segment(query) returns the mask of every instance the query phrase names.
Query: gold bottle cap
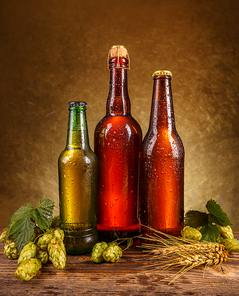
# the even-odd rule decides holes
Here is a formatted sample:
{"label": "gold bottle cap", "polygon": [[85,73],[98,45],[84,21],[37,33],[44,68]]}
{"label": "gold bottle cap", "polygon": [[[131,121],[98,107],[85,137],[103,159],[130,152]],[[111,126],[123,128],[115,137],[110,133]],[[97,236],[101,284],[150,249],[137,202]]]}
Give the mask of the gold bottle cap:
{"label": "gold bottle cap", "polygon": [[159,71],[155,71],[152,75],[152,77],[161,76],[168,76],[172,77],[172,73],[170,71],[166,70],[157,70]]}
{"label": "gold bottle cap", "polygon": [[117,68],[121,68],[119,59],[122,58],[123,58],[127,59],[128,63],[127,67],[124,67],[124,69],[130,69],[130,60],[128,52],[124,45],[115,45],[114,46],[113,45],[109,51],[108,58],[108,60],[107,61],[109,66],[109,63],[110,59],[115,58],[117,58]]}

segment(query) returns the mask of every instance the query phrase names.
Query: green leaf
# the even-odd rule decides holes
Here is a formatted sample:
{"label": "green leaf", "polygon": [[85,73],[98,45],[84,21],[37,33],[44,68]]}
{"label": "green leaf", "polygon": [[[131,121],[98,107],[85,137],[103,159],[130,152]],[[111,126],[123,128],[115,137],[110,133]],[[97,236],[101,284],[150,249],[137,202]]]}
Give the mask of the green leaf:
{"label": "green leaf", "polygon": [[54,206],[54,202],[48,199],[41,199],[36,209],[35,209],[28,203],[20,207],[12,216],[10,220],[10,225],[9,223],[7,234],[7,239],[11,235],[13,235],[13,238],[19,251],[21,251],[23,247],[27,244],[33,235],[34,231],[35,221],[43,231],[50,227],[52,220],[52,215]]}
{"label": "green leaf", "polygon": [[211,199],[207,202],[206,207],[209,213],[209,220],[212,224],[213,223],[217,224],[221,226],[225,226],[232,225],[226,213],[221,209],[220,205],[216,203],[217,202]]}
{"label": "green leaf", "polygon": [[54,202],[48,199],[41,199],[37,207],[32,213],[32,217],[42,231],[44,231],[50,227],[52,220],[54,206]]}
{"label": "green leaf", "polygon": [[208,223],[208,214],[203,212],[197,211],[196,211],[190,210],[192,211],[188,211],[185,216],[185,226],[190,226],[196,228],[204,225]]}
{"label": "green leaf", "polygon": [[6,235],[6,239],[8,239],[11,234],[12,236],[12,231],[16,222],[14,220],[13,222],[9,224],[8,229]]}
{"label": "green leaf", "polygon": [[32,219],[24,217],[22,218],[17,220],[13,229],[13,238],[16,245],[19,251],[20,253],[22,249],[22,248],[27,244],[32,236],[33,236],[35,224],[30,220]]}
{"label": "green leaf", "polygon": [[30,205],[32,204],[26,203],[17,210],[12,216],[10,220],[10,225],[9,223],[8,230],[6,236],[7,239],[14,231],[15,226],[18,220],[25,218],[26,219],[30,219],[33,210],[35,209]]}
{"label": "green leaf", "polygon": [[210,223],[206,224],[200,229],[200,231],[202,235],[201,241],[216,242],[219,236],[219,232],[218,228],[214,225]]}

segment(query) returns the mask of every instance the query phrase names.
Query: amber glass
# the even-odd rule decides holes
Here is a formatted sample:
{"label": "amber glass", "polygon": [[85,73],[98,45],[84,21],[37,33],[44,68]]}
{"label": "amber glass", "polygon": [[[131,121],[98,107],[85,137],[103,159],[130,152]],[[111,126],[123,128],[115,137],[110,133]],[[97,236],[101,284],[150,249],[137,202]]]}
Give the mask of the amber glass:
{"label": "amber glass", "polygon": [[[175,124],[172,95],[171,86],[171,73],[168,71],[158,71],[153,74],[154,79],[153,94],[150,121],[149,128],[142,144],[142,151],[140,157],[140,213],[141,223],[157,230],[174,235],[179,235],[183,227],[184,217],[184,149],[183,144],[176,130]],[[143,234],[151,232],[147,230],[142,229]]]}
{"label": "amber glass", "polygon": [[108,241],[116,237],[129,237],[140,233],[140,225],[138,215],[138,182],[139,154],[142,138],[141,128],[134,118],[132,118],[130,111],[130,102],[127,89],[127,68],[128,60],[123,57],[117,59],[113,58],[109,60],[110,70],[110,85],[108,98],[106,108],[106,115],[97,125],[95,131],[95,152],[98,158],[99,163],[98,198],[97,226],[100,239]]}
{"label": "amber glass", "polygon": [[58,161],[59,175],[59,197],[60,205],[61,227],[64,231],[65,235],[65,243],[67,253],[74,254],[80,254],[90,252],[95,244],[98,240],[98,236],[96,223],[97,199],[97,180],[98,166],[97,157],[91,149],[89,143],[86,116],[86,102],[69,102],[69,119],[66,149],[61,153]]}

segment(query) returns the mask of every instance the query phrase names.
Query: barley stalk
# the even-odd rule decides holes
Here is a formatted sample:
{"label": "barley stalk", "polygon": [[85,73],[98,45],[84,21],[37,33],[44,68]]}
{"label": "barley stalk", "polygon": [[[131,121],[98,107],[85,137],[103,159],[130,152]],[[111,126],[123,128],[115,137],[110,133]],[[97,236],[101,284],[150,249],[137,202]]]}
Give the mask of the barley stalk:
{"label": "barley stalk", "polygon": [[[161,269],[165,270],[171,268],[181,267],[180,271],[179,271],[175,277],[169,284],[184,273],[195,267],[202,265],[209,266],[215,265],[217,266],[226,261],[228,256],[228,253],[224,246],[218,243],[204,242],[200,242],[179,237],[175,237],[150,228],[153,232],[153,235],[149,235],[140,238],[150,241],[141,245],[150,256],[147,256],[147,259],[152,262],[148,267],[156,270]],[[162,237],[164,235],[166,239]]]}

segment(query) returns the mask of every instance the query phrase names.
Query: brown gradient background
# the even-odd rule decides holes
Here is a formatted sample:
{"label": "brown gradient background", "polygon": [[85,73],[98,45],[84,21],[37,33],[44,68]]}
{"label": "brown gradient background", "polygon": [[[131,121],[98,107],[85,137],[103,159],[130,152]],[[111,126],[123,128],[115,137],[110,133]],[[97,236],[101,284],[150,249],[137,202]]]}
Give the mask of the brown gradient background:
{"label": "brown gradient background", "polygon": [[106,0],[92,1],[66,0],[0,0],[0,126],[1,134],[0,173],[0,226],[6,226],[13,212],[25,203],[30,203],[35,207],[41,198],[51,198],[58,206],[58,183],[57,160],[60,153],[65,148],[68,116],[67,103],[72,100],[85,100],[88,104],[87,116],[91,147],[93,148],[93,135],[95,126],[104,115],[109,83],[109,74],[106,63],[108,51],[113,44],[123,44],[128,49],[131,61],[128,84],[133,116],[140,123],[144,136],[148,128],[151,104],[153,82],[151,76],[154,71],[161,69],[171,70],[173,74],[172,83],[176,126],[185,146],[185,211],[192,209],[205,209],[206,200],[214,198],[228,214],[233,224],[233,229],[239,232],[239,135],[239,98],[239,58],[238,54],[239,36],[239,0],[213,0],[209,1],[185,0],[147,0],[110,1]]}

